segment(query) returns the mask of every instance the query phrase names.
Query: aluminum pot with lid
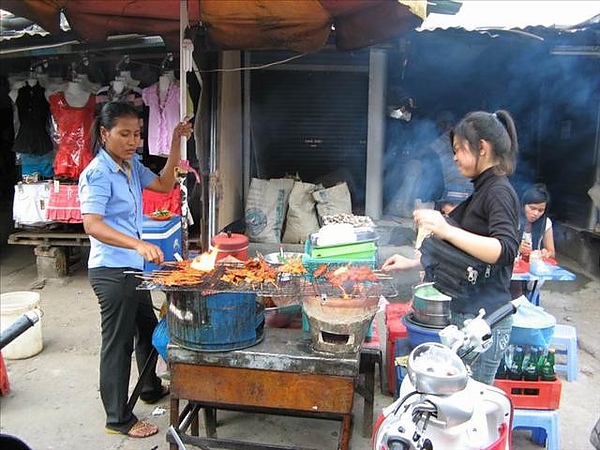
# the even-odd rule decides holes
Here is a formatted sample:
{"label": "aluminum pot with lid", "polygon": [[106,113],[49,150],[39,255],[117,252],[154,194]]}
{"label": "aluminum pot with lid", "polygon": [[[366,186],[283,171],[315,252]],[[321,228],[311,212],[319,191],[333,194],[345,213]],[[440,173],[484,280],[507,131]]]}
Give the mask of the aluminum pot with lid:
{"label": "aluminum pot with lid", "polygon": [[422,324],[436,326],[446,326],[450,324],[451,315],[450,308],[451,297],[444,294],[435,288],[432,282],[416,285],[413,289],[413,295],[412,306],[414,319]]}

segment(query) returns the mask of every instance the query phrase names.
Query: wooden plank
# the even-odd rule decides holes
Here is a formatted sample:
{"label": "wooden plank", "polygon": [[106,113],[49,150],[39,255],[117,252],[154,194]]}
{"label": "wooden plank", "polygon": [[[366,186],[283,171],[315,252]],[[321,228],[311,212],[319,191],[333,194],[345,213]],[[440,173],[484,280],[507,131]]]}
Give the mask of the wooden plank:
{"label": "wooden plank", "polygon": [[186,364],[171,364],[171,389],[174,396],[208,403],[245,406],[322,413],[351,414],[354,395],[354,379],[335,376],[294,373],[268,370],[261,370],[230,367],[205,366]]}
{"label": "wooden plank", "polygon": [[55,246],[59,247],[60,246],[89,246],[90,244],[88,235],[84,233],[47,232],[39,232],[19,232],[9,235],[7,242],[12,245]]}

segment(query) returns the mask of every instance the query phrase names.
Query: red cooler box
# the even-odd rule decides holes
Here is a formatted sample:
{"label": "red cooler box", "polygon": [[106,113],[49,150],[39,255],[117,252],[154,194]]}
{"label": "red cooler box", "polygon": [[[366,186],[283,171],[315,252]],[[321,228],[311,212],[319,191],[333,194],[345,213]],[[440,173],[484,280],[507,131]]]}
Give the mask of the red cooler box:
{"label": "red cooler box", "polygon": [[[154,244],[160,247],[164,254],[164,261],[175,261],[174,253],[181,253],[181,221],[180,216],[174,215],[168,220],[155,220],[148,217],[144,217],[142,237],[143,240]],[[151,271],[161,268],[155,264],[145,262],[144,271]]]}
{"label": "red cooler box", "polygon": [[395,366],[394,368],[395,349],[396,339],[405,338],[408,336],[406,328],[401,320],[404,315],[410,311],[411,307],[411,302],[405,303],[390,303],[386,306],[385,315],[385,319],[387,335],[386,352],[386,361],[388,378],[388,382],[390,394],[395,395]]}

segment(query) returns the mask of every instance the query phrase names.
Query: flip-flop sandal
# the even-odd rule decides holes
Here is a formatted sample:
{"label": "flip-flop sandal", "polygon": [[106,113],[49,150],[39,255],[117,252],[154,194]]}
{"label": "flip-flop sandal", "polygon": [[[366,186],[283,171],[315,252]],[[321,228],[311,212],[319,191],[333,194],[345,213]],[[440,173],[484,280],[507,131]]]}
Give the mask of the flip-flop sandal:
{"label": "flip-flop sandal", "polygon": [[131,428],[128,432],[124,432],[108,428],[105,428],[106,433],[113,434],[120,434],[125,435],[129,437],[136,438],[144,438],[152,436],[158,433],[159,429],[155,425],[142,421],[137,421]]}
{"label": "flip-flop sandal", "polygon": [[170,393],[169,387],[165,386],[161,386],[161,387],[160,391],[143,395],[140,395],[140,398],[144,403],[149,404],[155,404]]}

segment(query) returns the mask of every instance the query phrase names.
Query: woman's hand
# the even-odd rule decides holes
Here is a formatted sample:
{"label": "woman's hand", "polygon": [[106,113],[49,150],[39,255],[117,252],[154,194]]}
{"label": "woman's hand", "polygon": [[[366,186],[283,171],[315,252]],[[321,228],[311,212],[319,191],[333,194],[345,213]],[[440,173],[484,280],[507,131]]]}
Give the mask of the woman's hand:
{"label": "woman's hand", "polygon": [[524,240],[522,240],[519,247],[519,254],[523,255],[523,254],[527,255],[531,253],[532,249],[532,247],[531,243]]}
{"label": "woman's hand", "polygon": [[151,243],[140,240],[134,249],[138,253],[147,261],[159,265],[164,261],[164,255],[161,249],[157,246]]}
{"label": "woman's hand", "polygon": [[394,254],[385,261],[381,268],[382,271],[387,272],[402,270],[405,270],[417,267],[421,264],[418,259],[414,259],[408,258],[398,254]]}
{"label": "woman's hand", "polygon": [[189,139],[191,136],[193,127],[192,123],[184,119],[185,120],[181,122],[174,128],[172,136],[172,148],[174,145],[177,149],[182,137]]}
{"label": "woman's hand", "polygon": [[447,240],[451,233],[454,227],[450,225],[439,211],[428,209],[420,209],[414,211],[413,214],[414,221],[418,228],[424,227],[434,234],[438,238]]}

